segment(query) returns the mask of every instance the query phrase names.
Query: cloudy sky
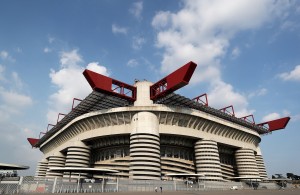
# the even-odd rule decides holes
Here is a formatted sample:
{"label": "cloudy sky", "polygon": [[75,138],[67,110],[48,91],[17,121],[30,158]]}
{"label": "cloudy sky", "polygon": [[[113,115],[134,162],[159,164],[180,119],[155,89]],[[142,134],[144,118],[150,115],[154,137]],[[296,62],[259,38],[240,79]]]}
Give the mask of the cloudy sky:
{"label": "cloudy sky", "polygon": [[58,113],[69,113],[73,97],[84,98],[92,91],[82,75],[82,71],[87,68],[130,84],[136,79],[146,79],[154,82],[191,60],[197,63],[198,65],[190,84],[177,92],[187,97],[192,98],[204,93],[208,94],[210,107],[220,108],[230,105],[234,106],[237,117],[253,114],[257,123],[285,116],[293,117],[287,128],[262,137],[261,146],[268,174],[292,172],[300,175],[299,161],[300,135],[300,7],[299,1],[247,0],[217,1],[213,0],[189,1],[158,0],[154,1],[105,0],[101,1],[87,0],[40,1],[36,0],[21,1],[0,1],[0,162],[30,165],[31,169],[20,174],[34,174],[36,163],[42,156],[38,149],[32,149],[26,139],[28,137],[38,137],[40,132],[46,130],[48,123],[56,123]]}

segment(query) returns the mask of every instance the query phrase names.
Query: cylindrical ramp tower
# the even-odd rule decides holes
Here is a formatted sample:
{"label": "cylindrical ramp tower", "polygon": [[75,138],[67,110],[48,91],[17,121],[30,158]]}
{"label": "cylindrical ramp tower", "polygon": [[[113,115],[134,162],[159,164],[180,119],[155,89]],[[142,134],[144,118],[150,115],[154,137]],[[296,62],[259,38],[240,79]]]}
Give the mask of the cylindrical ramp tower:
{"label": "cylindrical ramp tower", "polygon": [[266,179],[268,178],[267,175],[266,169],[264,163],[260,148],[258,146],[257,153],[255,156],[258,169],[259,173],[259,175],[262,179]]}
{"label": "cylindrical ramp tower", "polygon": [[[89,167],[90,163],[90,147],[86,146],[82,141],[76,141],[72,143],[72,146],[67,149],[67,151],[65,167],[81,167],[85,168]],[[78,177],[79,174],[77,173],[72,173],[72,177]],[[83,178],[87,175],[86,173],[82,173],[80,174],[81,176],[79,177]],[[65,177],[69,177],[68,173],[65,173]]]}
{"label": "cylindrical ramp tower", "polygon": [[242,148],[238,150],[237,150],[235,154],[236,158],[236,162],[239,176],[242,177],[252,177],[252,178],[256,177],[258,178],[259,176],[258,167],[257,167],[255,155],[253,150],[252,149]]}
{"label": "cylindrical ramp tower", "polygon": [[64,167],[65,163],[65,157],[61,152],[57,152],[57,153],[52,154],[54,155],[49,156],[48,163],[48,168],[46,173],[46,177],[62,177],[63,175],[63,173],[58,172],[50,171],[50,168],[55,167]]}
{"label": "cylindrical ramp tower", "polygon": [[40,177],[45,177],[46,175],[48,163],[48,160],[46,159],[42,159],[42,160],[38,162],[37,168],[35,176]]}
{"label": "cylindrical ramp tower", "polygon": [[129,172],[130,178],[135,180],[139,179],[160,180],[161,178],[160,150],[160,140],[158,128],[159,122],[158,124],[158,119],[156,115],[150,112],[139,112],[134,115],[131,122],[132,128],[132,132],[130,136],[130,168]]}
{"label": "cylindrical ramp tower", "polygon": [[198,174],[204,174],[205,176],[205,180],[210,180],[219,181],[223,180],[222,177],[221,169],[220,160],[218,149],[217,142],[216,142],[212,140],[200,140],[195,143],[195,149],[196,169]]}

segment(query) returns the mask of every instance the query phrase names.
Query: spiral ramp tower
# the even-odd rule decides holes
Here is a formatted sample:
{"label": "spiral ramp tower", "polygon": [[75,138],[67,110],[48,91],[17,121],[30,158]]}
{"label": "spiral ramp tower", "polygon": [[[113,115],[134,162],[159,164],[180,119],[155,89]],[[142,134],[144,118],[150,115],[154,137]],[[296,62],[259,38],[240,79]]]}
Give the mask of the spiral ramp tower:
{"label": "spiral ramp tower", "polygon": [[[161,173],[160,150],[160,146],[159,125],[157,116],[153,113],[149,112],[137,112],[132,118],[131,125],[132,131],[130,135],[130,167],[129,174],[131,179],[144,179],[161,180]],[[150,82],[140,82],[136,83],[137,91],[137,101],[135,102],[135,106],[146,105],[150,106],[154,103],[150,99]]]}
{"label": "spiral ramp tower", "polygon": [[266,169],[264,163],[260,148],[259,147],[255,156],[257,164],[259,175],[263,180],[268,178],[267,175]]}
{"label": "spiral ramp tower", "polygon": [[64,167],[65,165],[65,161],[66,159],[65,154],[64,156],[61,152],[57,152],[49,156],[48,160],[48,164],[47,168],[48,168],[46,173],[46,177],[62,177],[63,175],[63,173],[50,171],[50,168],[59,167]]}
{"label": "spiral ramp tower", "polygon": [[195,143],[195,153],[196,165],[197,173],[206,175],[205,176],[205,180],[218,181],[223,181],[222,177],[220,161],[218,149],[217,142],[210,140],[200,140]]}
{"label": "spiral ramp tower", "polygon": [[252,149],[243,148],[236,150],[236,161],[237,165],[238,173],[240,177],[259,177],[259,174],[256,160],[254,152]]}
{"label": "spiral ramp tower", "polygon": [[42,159],[42,160],[38,162],[35,176],[40,177],[45,177],[46,175],[48,163],[48,160],[46,159]]}
{"label": "spiral ramp tower", "polygon": [[[83,142],[79,141],[74,141],[76,142],[71,143],[72,146],[68,147],[67,152],[65,164],[65,167],[69,168],[72,167],[77,167],[86,168],[90,167],[90,147],[86,146]],[[65,173],[64,176],[65,177],[67,178],[71,176],[73,178],[78,178],[79,176],[79,174],[73,173]],[[84,178],[88,175],[85,173],[81,173],[79,177]]]}

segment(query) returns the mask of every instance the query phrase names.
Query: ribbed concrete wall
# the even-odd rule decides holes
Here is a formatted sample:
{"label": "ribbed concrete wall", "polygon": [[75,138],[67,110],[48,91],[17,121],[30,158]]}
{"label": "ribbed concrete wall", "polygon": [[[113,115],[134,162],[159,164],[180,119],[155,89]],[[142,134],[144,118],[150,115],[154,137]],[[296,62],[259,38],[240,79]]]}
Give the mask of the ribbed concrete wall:
{"label": "ribbed concrete wall", "polygon": [[46,175],[48,164],[48,160],[46,159],[42,159],[44,160],[39,161],[37,167],[35,176],[41,177],[45,177]]}
{"label": "ribbed concrete wall", "polygon": [[255,156],[254,151],[251,149],[242,148],[242,149],[237,150],[235,154],[236,158],[236,162],[239,176],[242,177],[250,176],[251,177],[257,176],[258,178],[259,174]]}
{"label": "ribbed concrete wall", "polygon": [[218,181],[222,180],[222,176],[221,169],[219,154],[218,149],[217,142],[210,140],[200,140],[195,143],[195,151],[196,167],[197,173],[201,174],[205,174],[205,179],[208,180],[213,180]]}
{"label": "ribbed concrete wall", "polygon": [[148,112],[141,112],[134,115],[132,122],[132,133],[130,136],[130,165],[129,174],[131,179],[147,179],[160,180],[161,178],[160,150],[160,140],[158,130],[158,121],[156,115],[152,113]]}
{"label": "ribbed concrete wall", "polygon": [[[65,162],[65,167],[89,167],[90,163],[90,147],[86,146],[83,142],[79,141],[72,143],[72,146],[67,149],[66,161]],[[87,174],[83,174],[82,172],[81,177],[82,178],[83,178],[87,176]],[[71,177],[78,177],[78,174],[72,174]],[[71,176],[67,173],[65,173],[64,177],[68,177]]]}
{"label": "ribbed concrete wall", "polygon": [[63,173],[53,172],[48,170],[52,167],[64,167],[65,165],[65,157],[62,153],[58,152],[60,153],[56,153],[49,157],[48,162],[48,167],[46,175],[46,177],[62,177],[63,175]]}
{"label": "ribbed concrete wall", "polygon": [[261,178],[265,178],[265,179],[269,178],[267,176],[266,170],[263,159],[262,155],[257,155],[255,156],[258,169],[259,175]]}

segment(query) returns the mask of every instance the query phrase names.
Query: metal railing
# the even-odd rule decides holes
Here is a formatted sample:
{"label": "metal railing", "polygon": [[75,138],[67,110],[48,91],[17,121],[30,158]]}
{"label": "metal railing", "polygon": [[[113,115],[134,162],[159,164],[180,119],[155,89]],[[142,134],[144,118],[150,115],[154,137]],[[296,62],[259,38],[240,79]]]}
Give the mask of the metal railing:
{"label": "metal railing", "polygon": [[[87,180],[85,179],[78,180],[73,178],[57,178],[24,177],[20,177],[20,181],[0,181],[0,194],[20,194],[49,193],[90,193],[113,192],[128,192],[132,191],[143,192],[149,192],[157,190],[158,191],[162,190],[165,191],[193,191],[216,190],[229,190],[233,187],[240,189],[249,189],[251,188],[244,183],[240,182],[227,182],[205,181],[201,181],[197,182],[177,180],[172,181],[152,180],[135,180],[121,179],[117,178],[113,179],[107,178]],[[270,183],[267,185],[260,185],[273,190],[275,183],[272,184]]]}

